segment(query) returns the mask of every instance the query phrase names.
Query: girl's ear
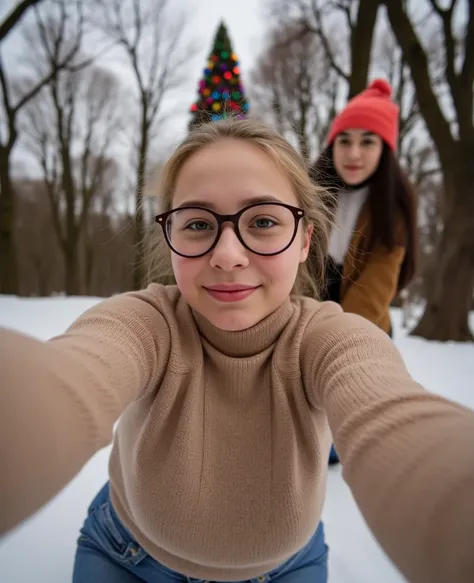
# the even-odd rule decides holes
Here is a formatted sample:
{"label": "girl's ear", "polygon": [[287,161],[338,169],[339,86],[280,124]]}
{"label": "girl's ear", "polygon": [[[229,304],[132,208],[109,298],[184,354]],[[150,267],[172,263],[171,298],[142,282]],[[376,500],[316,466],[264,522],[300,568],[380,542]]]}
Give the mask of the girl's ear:
{"label": "girl's ear", "polygon": [[311,224],[304,228],[303,237],[303,242],[300,255],[300,263],[304,263],[308,256],[311,242],[311,238],[313,233],[313,225]]}

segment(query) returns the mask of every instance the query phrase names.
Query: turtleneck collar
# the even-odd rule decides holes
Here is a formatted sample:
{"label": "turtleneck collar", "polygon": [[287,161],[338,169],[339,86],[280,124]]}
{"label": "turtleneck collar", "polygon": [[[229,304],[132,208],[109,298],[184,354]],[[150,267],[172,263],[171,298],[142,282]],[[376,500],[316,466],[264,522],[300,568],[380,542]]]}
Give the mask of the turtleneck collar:
{"label": "turtleneck collar", "polygon": [[192,310],[199,332],[204,339],[217,350],[223,354],[232,357],[250,357],[262,352],[274,344],[289,321],[293,313],[293,306],[289,297],[283,304],[276,310],[258,323],[251,327],[240,331],[226,331],[216,327],[208,320],[203,316],[194,310]]}

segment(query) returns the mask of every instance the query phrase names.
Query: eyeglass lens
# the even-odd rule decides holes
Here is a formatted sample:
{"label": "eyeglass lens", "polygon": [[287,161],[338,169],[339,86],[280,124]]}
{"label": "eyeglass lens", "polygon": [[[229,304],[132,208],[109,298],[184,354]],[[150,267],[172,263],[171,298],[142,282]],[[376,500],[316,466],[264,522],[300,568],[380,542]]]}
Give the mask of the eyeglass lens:
{"label": "eyeglass lens", "polygon": [[[240,217],[238,223],[238,230],[242,239],[250,250],[262,254],[275,254],[287,247],[294,235],[295,227],[295,218],[291,210],[283,206],[271,203],[267,205],[260,205],[248,208]],[[177,210],[168,216],[165,227],[171,246],[179,253],[190,257],[205,254],[213,245],[218,235],[218,225],[215,215],[203,209],[191,208],[176,209]]]}

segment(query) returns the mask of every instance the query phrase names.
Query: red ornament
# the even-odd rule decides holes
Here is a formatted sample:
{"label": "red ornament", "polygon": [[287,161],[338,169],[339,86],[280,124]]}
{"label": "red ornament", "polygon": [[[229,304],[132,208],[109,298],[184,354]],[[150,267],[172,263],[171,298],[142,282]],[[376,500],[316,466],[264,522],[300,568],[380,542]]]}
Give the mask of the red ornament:
{"label": "red ornament", "polygon": [[191,107],[191,111],[193,111],[193,112],[198,110],[198,108],[196,104],[193,104]]}
{"label": "red ornament", "polygon": [[240,68],[236,66],[236,67],[233,68],[233,72],[236,76],[237,75],[240,73]]}
{"label": "red ornament", "polygon": [[230,80],[232,77],[232,73],[230,71],[226,71],[223,75],[225,79]]}
{"label": "red ornament", "polygon": [[[218,76],[216,75],[212,77],[212,83],[216,84],[215,85],[219,84],[219,83],[221,80],[222,79]],[[224,77],[226,74],[227,73],[224,73]]]}
{"label": "red ornament", "polygon": [[220,58],[216,55],[212,55],[211,59],[213,62],[217,62],[219,59]]}

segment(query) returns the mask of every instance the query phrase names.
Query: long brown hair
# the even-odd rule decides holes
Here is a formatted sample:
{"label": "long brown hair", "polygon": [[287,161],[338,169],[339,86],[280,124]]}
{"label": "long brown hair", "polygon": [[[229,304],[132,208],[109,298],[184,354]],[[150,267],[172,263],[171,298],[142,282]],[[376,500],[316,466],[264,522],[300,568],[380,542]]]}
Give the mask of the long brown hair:
{"label": "long brown hair", "polygon": [[[398,284],[398,292],[408,285],[416,272],[418,249],[417,212],[417,202],[414,190],[408,178],[391,149],[384,143],[379,165],[368,183],[369,190],[368,203],[371,221],[369,246],[369,250],[373,249],[375,245],[381,244],[391,251],[398,245],[403,245],[406,249],[404,260],[401,267]],[[337,200],[337,192],[345,188],[345,184],[337,173],[333,160],[333,148],[329,146],[310,168],[310,177],[315,183],[328,189]],[[399,224],[400,216],[403,221],[403,235],[400,234]]]}

